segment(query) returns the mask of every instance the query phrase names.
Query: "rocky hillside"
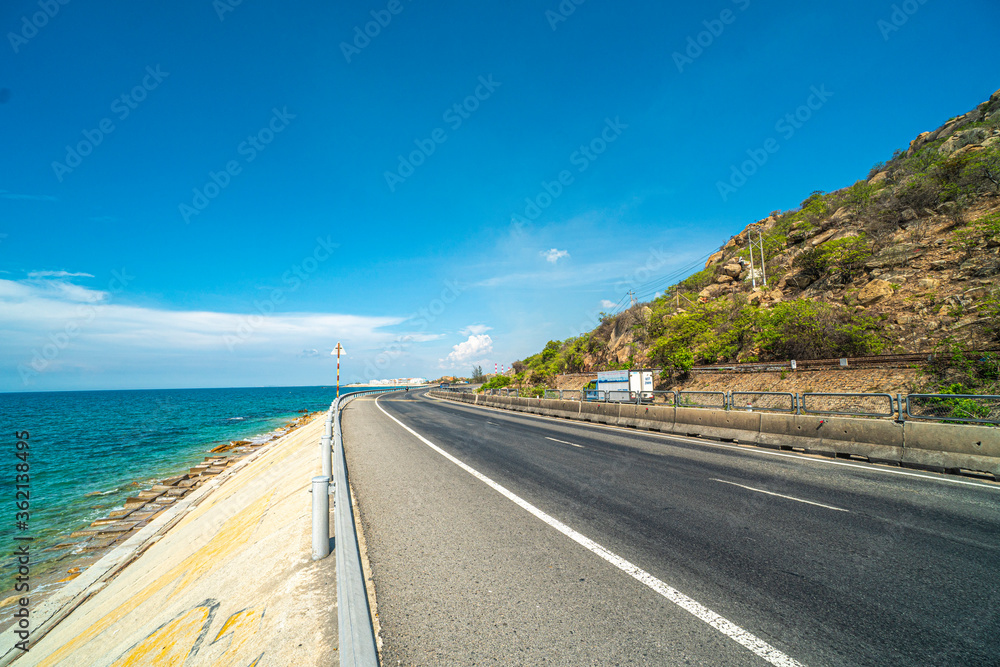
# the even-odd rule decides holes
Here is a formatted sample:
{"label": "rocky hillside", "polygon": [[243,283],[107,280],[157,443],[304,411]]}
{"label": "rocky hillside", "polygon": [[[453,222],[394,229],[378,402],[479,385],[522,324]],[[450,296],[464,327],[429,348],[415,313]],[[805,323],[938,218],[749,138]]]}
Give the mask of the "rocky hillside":
{"label": "rocky hillside", "polygon": [[[682,378],[692,366],[722,362],[763,361],[933,351],[957,354],[956,363],[980,364],[961,377],[965,383],[996,382],[997,360],[993,356],[967,363],[971,351],[1000,348],[1000,91],[975,109],[915,138],[907,149],[897,151],[888,162],[877,164],[866,178],[833,193],[813,192],[796,211],[773,212],[733,237],[708,259],[704,269],[673,286],[657,300],[605,318],[594,331],[569,341],[550,341],[542,352],[513,365],[529,383],[546,384],[557,374],[643,366],[662,368],[664,383]],[[751,240],[756,246],[751,271]]]}

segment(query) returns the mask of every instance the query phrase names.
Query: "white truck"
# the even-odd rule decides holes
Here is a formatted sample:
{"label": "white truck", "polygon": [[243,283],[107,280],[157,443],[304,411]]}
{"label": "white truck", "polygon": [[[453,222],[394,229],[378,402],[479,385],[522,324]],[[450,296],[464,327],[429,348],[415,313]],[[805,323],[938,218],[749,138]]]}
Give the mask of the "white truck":
{"label": "white truck", "polygon": [[607,392],[607,402],[634,402],[638,399],[644,402],[653,402],[654,370],[623,370],[599,372],[597,379],[595,393],[587,396],[588,400],[606,400],[603,392]]}

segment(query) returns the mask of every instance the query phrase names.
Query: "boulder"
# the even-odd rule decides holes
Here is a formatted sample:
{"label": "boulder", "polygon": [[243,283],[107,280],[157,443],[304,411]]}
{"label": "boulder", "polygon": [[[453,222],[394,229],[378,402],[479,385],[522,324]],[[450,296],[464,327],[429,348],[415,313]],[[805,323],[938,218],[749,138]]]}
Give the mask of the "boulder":
{"label": "boulder", "polygon": [[933,135],[936,133],[930,132],[923,132],[916,137],[910,144],[907,155],[912,155],[928,142],[933,140]]}
{"label": "boulder", "polygon": [[721,270],[723,274],[730,277],[737,280],[743,271],[743,266],[738,263],[731,263],[723,266]]}
{"label": "boulder", "polygon": [[732,283],[736,280],[732,276],[724,274],[716,278],[715,282],[719,284],[723,284],[723,285]]}
{"label": "boulder", "polygon": [[812,276],[805,271],[797,271],[784,276],[779,281],[777,287],[780,291],[790,287],[800,289],[806,289],[813,281]]}
{"label": "boulder", "polygon": [[850,221],[852,215],[850,209],[847,207],[840,207],[829,219],[827,224],[837,226],[845,224]]}
{"label": "boulder", "polygon": [[913,244],[905,243],[901,243],[887,248],[869,260],[865,265],[866,269],[870,270],[884,268],[901,265],[919,256],[923,249]]}
{"label": "boulder", "polygon": [[698,296],[707,299],[712,299],[729,292],[729,287],[718,284],[712,284],[703,289]]}
{"label": "boulder", "polygon": [[984,140],[989,136],[989,132],[984,128],[979,127],[959,132],[950,137],[939,147],[938,152],[942,155],[950,155],[963,148],[970,145],[978,144]]}
{"label": "boulder", "polygon": [[917,281],[918,288],[926,290],[936,289],[940,285],[940,281],[936,279],[932,278],[922,278]]}
{"label": "boulder", "polygon": [[880,171],[867,180],[871,184],[877,184],[881,183],[885,181],[889,178],[889,171]]}
{"label": "boulder", "polygon": [[724,251],[720,250],[710,256],[706,262],[705,267],[706,269],[710,266],[719,262],[723,259],[724,255]]}
{"label": "boulder", "polygon": [[917,212],[911,208],[907,208],[902,212],[901,217],[904,222],[909,222],[917,219],[919,216]]}
{"label": "boulder", "polygon": [[858,300],[862,305],[867,306],[872,305],[884,299],[893,295],[894,291],[890,283],[879,279],[875,279],[868,283],[858,294]]}
{"label": "boulder", "polygon": [[818,235],[811,239],[809,243],[812,247],[816,247],[825,242],[831,239],[839,230],[835,229],[830,229]]}

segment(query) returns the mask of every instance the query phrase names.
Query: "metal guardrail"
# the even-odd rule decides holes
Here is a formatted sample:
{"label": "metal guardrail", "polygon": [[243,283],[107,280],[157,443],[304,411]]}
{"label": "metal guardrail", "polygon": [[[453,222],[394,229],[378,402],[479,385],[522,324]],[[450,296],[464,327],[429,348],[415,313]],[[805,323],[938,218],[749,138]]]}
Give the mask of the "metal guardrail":
{"label": "metal guardrail", "polygon": [[[917,394],[893,396],[887,393],[831,393],[812,392],[801,394],[782,392],[733,392],[695,391],[682,392],[666,391],[641,392],[582,390],[547,390],[543,397],[577,401],[613,403],[632,403],[663,406],[733,410],[749,410],[788,413],[937,421],[979,424],[1000,424],[1000,395]],[[518,391],[512,387],[486,392],[491,395],[504,396],[516,396]],[[521,397],[538,397],[531,393],[531,388],[521,387]]]}
{"label": "metal guardrail", "polygon": [[795,394],[782,392],[731,392],[729,399],[730,409],[734,410],[787,412],[791,413],[796,412],[797,403]]}
{"label": "metal guardrail", "polygon": [[675,407],[677,399],[676,393],[673,391],[652,391],[651,394],[651,401],[653,405],[657,405],[671,407]]}
{"label": "metal guardrail", "polygon": [[696,407],[722,409],[727,409],[728,405],[728,398],[726,392],[694,391],[682,391],[676,393],[676,407]]}
{"label": "metal guardrail", "polygon": [[812,414],[845,415],[879,417],[892,417],[896,416],[895,399],[891,394],[862,393],[803,393],[800,407],[801,413]]}
{"label": "metal guardrail", "polygon": [[[346,457],[344,452],[340,416],[341,408],[349,401],[361,396],[403,391],[395,387],[345,394],[331,404],[320,447],[323,475],[312,479],[313,509],[313,560],[329,556],[329,492],[330,476],[325,474],[332,467],[334,487],[334,532],[336,540],[336,567],[340,666],[345,667],[379,667],[378,654],[365,584],[346,471]],[[332,460],[330,451],[331,435],[333,447]]]}
{"label": "metal guardrail", "polygon": [[905,411],[907,419],[920,419],[940,421],[988,424],[1000,424],[1000,395],[936,394],[912,394],[905,397]]}

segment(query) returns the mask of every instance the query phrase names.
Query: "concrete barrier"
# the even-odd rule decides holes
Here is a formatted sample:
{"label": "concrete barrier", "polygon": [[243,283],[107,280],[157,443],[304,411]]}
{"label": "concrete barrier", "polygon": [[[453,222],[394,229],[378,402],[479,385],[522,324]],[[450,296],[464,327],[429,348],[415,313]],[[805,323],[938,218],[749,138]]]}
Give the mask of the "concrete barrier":
{"label": "concrete barrier", "polygon": [[908,421],[903,424],[903,463],[911,465],[945,471],[962,469],[986,471],[1000,477],[1000,429],[970,425],[954,425]]}
{"label": "concrete barrier", "polygon": [[619,417],[618,424],[642,429],[671,432],[675,419],[675,408],[663,406],[650,406],[630,404],[621,404],[619,410]]}
{"label": "concrete barrier", "polygon": [[[611,425],[627,426],[683,435],[702,436],[779,449],[795,450],[832,457],[864,457],[870,461],[945,472],[964,470],[986,472],[1000,480],[1000,429],[985,426],[944,424],[908,421],[901,423],[887,420],[720,410],[540,399],[482,396],[475,403],[499,408]],[[441,395],[456,400],[453,395]]]}
{"label": "concrete barrier", "polygon": [[582,402],[581,407],[580,414],[583,420],[598,423],[613,425],[618,423],[620,405],[615,403]]}
{"label": "concrete barrier", "polygon": [[902,427],[894,422],[852,418],[833,418],[810,415],[786,415],[761,412],[760,417],[760,430],[757,445],[781,449],[799,448],[808,453],[837,457],[861,456],[874,462],[898,464],[902,461]]}
{"label": "concrete barrier", "polygon": [[760,431],[760,413],[689,408],[675,408],[675,421],[672,432],[687,435],[696,435],[756,444]]}

